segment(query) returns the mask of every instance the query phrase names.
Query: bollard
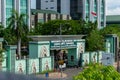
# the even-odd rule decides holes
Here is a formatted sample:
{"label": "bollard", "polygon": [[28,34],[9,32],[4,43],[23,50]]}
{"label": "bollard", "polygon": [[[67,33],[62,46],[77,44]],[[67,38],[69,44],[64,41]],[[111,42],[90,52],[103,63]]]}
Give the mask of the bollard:
{"label": "bollard", "polygon": [[48,78],[49,77],[49,73],[47,73],[49,72],[45,73],[45,77]]}

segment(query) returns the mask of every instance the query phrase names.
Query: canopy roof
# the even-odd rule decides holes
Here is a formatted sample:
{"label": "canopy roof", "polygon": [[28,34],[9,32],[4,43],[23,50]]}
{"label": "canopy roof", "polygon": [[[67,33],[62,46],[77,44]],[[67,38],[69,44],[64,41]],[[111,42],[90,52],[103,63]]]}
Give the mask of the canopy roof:
{"label": "canopy roof", "polygon": [[46,35],[42,36],[36,35],[31,35],[33,36],[28,36],[28,38],[32,38],[33,41],[45,41],[58,40],[62,39],[65,40],[70,40],[81,39],[86,35]]}

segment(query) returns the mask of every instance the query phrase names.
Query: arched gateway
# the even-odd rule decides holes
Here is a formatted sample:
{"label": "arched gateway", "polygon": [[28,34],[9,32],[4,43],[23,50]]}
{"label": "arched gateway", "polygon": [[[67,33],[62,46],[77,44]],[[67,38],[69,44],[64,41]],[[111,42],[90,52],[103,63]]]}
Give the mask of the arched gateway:
{"label": "arched gateway", "polygon": [[[30,58],[44,58],[53,56],[54,58],[53,62],[52,60],[51,63],[54,67],[58,67],[57,65],[59,61],[59,60],[63,60],[65,65],[70,66],[77,66],[79,62],[78,63],[80,56],[80,54],[85,52],[85,40],[81,38],[85,37],[83,36],[85,35],[49,35],[45,36],[29,36],[30,39],[31,37],[33,41],[30,41],[29,44],[29,54]],[[45,62],[47,62],[46,60]]]}

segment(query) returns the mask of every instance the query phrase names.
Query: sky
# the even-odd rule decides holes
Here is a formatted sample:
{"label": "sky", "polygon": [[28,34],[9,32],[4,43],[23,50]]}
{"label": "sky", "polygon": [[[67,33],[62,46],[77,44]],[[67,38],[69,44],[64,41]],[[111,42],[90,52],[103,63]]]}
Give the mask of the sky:
{"label": "sky", "polygon": [[106,6],[107,4],[106,9],[107,7],[106,11],[106,14],[109,15],[120,15],[120,0],[106,0]]}
{"label": "sky", "polygon": [[[106,15],[120,15],[120,0],[106,0]],[[36,1],[35,0],[31,0],[32,5],[30,6],[35,9],[35,5]]]}

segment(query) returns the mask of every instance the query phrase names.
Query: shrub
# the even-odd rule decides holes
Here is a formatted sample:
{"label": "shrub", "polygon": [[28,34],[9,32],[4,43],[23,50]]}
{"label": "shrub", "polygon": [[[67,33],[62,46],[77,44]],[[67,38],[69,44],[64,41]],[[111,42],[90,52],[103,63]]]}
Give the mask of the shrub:
{"label": "shrub", "polygon": [[94,64],[92,65],[91,65],[87,68],[82,71],[84,72],[82,72],[77,75],[73,77],[73,80],[120,80],[120,75],[115,69],[113,66],[104,66],[100,64]]}

